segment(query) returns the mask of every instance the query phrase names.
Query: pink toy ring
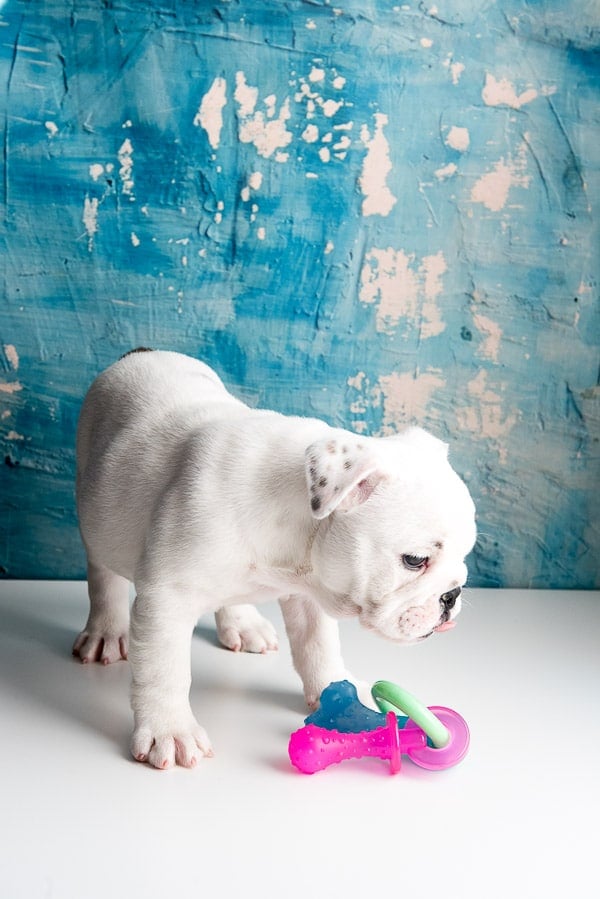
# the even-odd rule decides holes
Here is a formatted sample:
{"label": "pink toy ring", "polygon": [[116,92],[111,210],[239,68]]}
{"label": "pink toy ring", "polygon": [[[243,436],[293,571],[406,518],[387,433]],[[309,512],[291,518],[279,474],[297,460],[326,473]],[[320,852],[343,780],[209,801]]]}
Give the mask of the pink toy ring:
{"label": "pink toy ring", "polygon": [[[438,748],[430,746],[426,743],[414,743],[405,750],[409,758],[420,767],[430,770],[441,770],[459,763],[467,753],[469,747],[470,735],[468,727],[464,719],[455,711],[449,708],[432,706],[428,708],[445,726],[449,733],[449,739],[445,746]],[[416,735],[422,734],[422,730],[413,722],[409,720],[401,732],[407,736],[412,732]]]}

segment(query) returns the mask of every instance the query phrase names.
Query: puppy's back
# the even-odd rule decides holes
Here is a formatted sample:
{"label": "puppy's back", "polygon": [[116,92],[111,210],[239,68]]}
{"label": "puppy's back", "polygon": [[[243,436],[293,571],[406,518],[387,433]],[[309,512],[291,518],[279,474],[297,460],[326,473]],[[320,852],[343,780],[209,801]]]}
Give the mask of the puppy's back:
{"label": "puppy's back", "polygon": [[100,374],[92,384],[84,400],[79,419],[77,442],[78,467],[85,470],[92,451],[95,456],[105,451],[108,443],[112,443],[119,432],[124,429],[140,432],[150,429],[156,434],[167,421],[181,416],[188,424],[192,418],[197,423],[216,414],[219,407],[236,407],[240,410],[247,407],[229,394],[217,374],[207,365],[200,361],[176,352],[139,350],[128,353]]}

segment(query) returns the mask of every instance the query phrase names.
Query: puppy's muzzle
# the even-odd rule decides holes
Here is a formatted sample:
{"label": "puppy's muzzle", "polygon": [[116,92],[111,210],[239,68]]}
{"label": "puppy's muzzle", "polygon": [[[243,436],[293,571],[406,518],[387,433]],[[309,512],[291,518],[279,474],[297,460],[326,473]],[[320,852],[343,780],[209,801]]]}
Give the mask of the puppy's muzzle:
{"label": "puppy's muzzle", "polygon": [[448,621],[450,617],[452,609],[454,608],[457,600],[461,593],[461,587],[457,587],[443,594],[440,598],[440,602],[442,609],[442,622]]}

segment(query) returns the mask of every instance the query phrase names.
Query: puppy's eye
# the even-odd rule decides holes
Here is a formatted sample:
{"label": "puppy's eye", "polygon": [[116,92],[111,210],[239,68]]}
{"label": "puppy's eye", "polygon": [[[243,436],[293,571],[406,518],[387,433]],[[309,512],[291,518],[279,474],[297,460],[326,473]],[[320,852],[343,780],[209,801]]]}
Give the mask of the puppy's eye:
{"label": "puppy's eye", "polygon": [[401,556],[402,563],[407,570],[419,570],[425,567],[429,560],[429,557],[424,557],[406,554]]}

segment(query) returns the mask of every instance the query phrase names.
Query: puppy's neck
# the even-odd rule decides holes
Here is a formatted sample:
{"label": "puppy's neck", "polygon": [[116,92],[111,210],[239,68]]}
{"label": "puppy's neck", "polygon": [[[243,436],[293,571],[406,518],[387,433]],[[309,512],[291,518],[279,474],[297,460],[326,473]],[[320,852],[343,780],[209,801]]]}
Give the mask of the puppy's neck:
{"label": "puppy's neck", "polygon": [[312,554],[312,548],[320,526],[321,522],[315,521],[313,528],[309,535],[305,550],[303,561],[296,566],[294,573],[300,578],[306,578],[313,573]]}
{"label": "puppy's neck", "polygon": [[274,559],[272,564],[252,565],[252,576],[260,586],[277,590],[283,593],[291,593],[312,594],[318,585],[314,573],[312,559],[312,547],[322,522],[311,520],[311,526],[304,541],[298,538],[294,541],[293,551],[287,554],[287,558]]}

